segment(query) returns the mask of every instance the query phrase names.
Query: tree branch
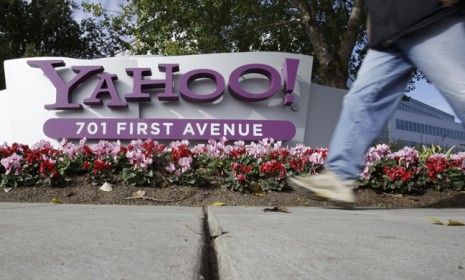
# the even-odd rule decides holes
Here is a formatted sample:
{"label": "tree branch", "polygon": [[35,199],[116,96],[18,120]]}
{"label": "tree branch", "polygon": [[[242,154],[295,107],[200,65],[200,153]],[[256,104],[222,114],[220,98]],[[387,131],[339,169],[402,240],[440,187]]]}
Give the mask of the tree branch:
{"label": "tree branch", "polygon": [[338,54],[343,64],[347,64],[351,56],[353,49],[355,45],[358,33],[358,29],[361,22],[363,13],[362,12],[364,0],[355,0],[351,12],[348,22],[346,32],[344,33],[340,49]]}
{"label": "tree branch", "polygon": [[320,65],[324,67],[329,65],[334,58],[332,54],[328,50],[323,34],[321,33],[318,25],[314,18],[315,16],[311,7],[306,0],[292,0],[292,2],[297,9],[300,18],[314,50],[314,54],[316,57]]}

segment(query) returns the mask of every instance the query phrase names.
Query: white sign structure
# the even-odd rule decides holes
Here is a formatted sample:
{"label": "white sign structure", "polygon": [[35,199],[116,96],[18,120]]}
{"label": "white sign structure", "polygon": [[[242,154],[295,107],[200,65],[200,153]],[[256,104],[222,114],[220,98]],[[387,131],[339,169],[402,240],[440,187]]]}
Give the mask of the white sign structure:
{"label": "white sign structure", "polygon": [[256,52],[181,56],[138,56],[116,57],[91,60],[52,57],[26,58],[5,61],[6,89],[0,93],[0,141],[15,142],[31,144],[43,139],[57,138],[124,139],[151,138],[160,140],[221,138],[251,140],[274,136],[279,139],[294,142],[305,142],[309,129],[309,109],[319,104],[311,104],[311,89],[312,57],[287,53]]}

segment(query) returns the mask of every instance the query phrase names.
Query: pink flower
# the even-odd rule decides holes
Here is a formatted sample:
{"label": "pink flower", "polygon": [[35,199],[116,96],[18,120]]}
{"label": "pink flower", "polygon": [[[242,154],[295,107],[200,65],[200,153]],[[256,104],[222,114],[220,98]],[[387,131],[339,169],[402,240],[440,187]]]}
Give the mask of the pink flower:
{"label": "pink flower", "polygon": [[381,159],[386,157],[391,154],[391,151],[389,146],[385,144],[378,144],[377,146],[373,147],[370,148],[366,154],[364,159],[365,161],[364,168],[362,172],[361,177],[364,179],[369,179],[370,173],[370,167],[377,161],[381,160]]}
{"label": "pink flower", "polygon": [[399,164],[404,164],[407,168],[408,166],[413,164],[417,164],[419,159],[418,154],[418,153],[414,147],[404,147],[404,148],[398,151],[399,152],[392,153],[387,156],[388,158],[396,160]]}
{"label": "pink flower", "polygon": [[455,166],[460,169],[465,173],[465,152],[458,152],[460,153],[450,155],[450,159],[452,160],[454,166]]}
{"label": "pink flower", "polygon": [[131,149],[127,151],[126,156],[130,163],[137,169],[145,169],[153,163],[153,160],[151,156],[146,156],[140,148],[138,149]]}
{"label": "pink flower", "polygon": [[162,144],[160,144],[153,140],[149,139],[145,141],[139,140],[135,140],[131,141],[127,148],[118,147],[120,148],[114,152],[118,151],[126,150],[126,157],[133,166],[137,169],[147,169],[153,162],[153,157],[156,155],[164,152],[166,147]]}
{"label": "pink flower", "polygon": [[5,174],[7,175],[11,173],[13,173],[16,175],[18,175],[21,171],[21,163],[23,159],[23,157],[22,156],[15,153],[12,155],[1,160],[0,163],[2,164],[6,171]]}
{"label": "pink flower", "polygon": [[32,148],[34,150],[51,149],[53,149],[53,147],[49,141],[44,140],[40,140],[40,141],[33,145]]}
{"label": "pink flower", "polygon": [[240,181],[238,182],[242,182],[241,183],[246,181],[246,176],[243,174],[238,174],[235,176],[235,180]]}
{"label": "pink flower", "polygon": [[76,158],[80,153],[80,148],[81,150],[82,146],[78,145],[73,144],[75,143],[69,142],[65,139],[63,139],[63,140],[60,144],[62,152],[65,155],[72,159]]}
{"label": "pink flower", "polygon": [[205,154],[207,151],[206,145],[204,144],[199,144],[195,146],[191,149],[191,151],[193,154],[198,155]]}
{"label": "pink flower", "polygon": [[94,154],[100,159],[112,158],[116,159],[117,156],[120,150],[120,143],[119,141],[115,142],[111,142],[102,140],[95,144],[90,146],[91,149]]}
{"label": "pink flower", "polygon": [[372,163],[376,161],[380,160],[385,157],[391,153],[390,147],[388,145],[384,144],[378,144],[377,146],[373,147],[370,148],[365,156],[365,162],[368,163]]}
{"label": "pink flower", "polygon": [[308,157],[308,161],[312,163],[313,164],[323,165],[325,161],[325,158],[324,158],[322,153],[313,153]]}
{"label": "pink flower", "polygon": [[185,157],[179,158],[178,163],[181,168],[181,173],[183,173],[190,169],[191,167],[192,161],[193,161],[192,157],[188,156],[190,157]]}
{"label": "pink flower", "polygon": [[176,168],[174,164],[172,163],[168,163],[170,164],[166,167],[165,168],[166,171],[170,173],[172,173],[176,171]]}
{"label": "pink flower", "polygon": [[260,144],[252,142],[248,145],[246,145],[246,154],[255,158],[259,159],[263,157],[267,154],[268,150],[268,148]]}

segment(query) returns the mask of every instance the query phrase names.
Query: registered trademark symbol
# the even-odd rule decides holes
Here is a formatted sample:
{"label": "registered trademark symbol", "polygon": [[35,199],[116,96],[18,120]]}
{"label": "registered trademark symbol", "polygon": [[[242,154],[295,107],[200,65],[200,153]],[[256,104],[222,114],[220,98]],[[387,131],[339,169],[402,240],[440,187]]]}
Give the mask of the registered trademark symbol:
{"label": "registered trademark symbol", "polygon": [[299,104],[297,103],[292,103],[290,107],[292,111],[298,111],[299,109]]}

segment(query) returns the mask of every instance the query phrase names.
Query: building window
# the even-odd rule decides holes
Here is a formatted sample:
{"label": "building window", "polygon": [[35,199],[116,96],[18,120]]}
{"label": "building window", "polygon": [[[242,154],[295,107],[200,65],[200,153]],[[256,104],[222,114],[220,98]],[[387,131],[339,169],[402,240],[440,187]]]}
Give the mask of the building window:
{"label": "building window", "polygon": [[419,123],[398,119],[396,119],[395,125],[396,129],[414,132],[424,134],[432,135],[441,137],[445,137],[453,139],[461,140],[465,140],[465,132],[456,130],[448,129],[441,127],[433,126],[421,123]]}

